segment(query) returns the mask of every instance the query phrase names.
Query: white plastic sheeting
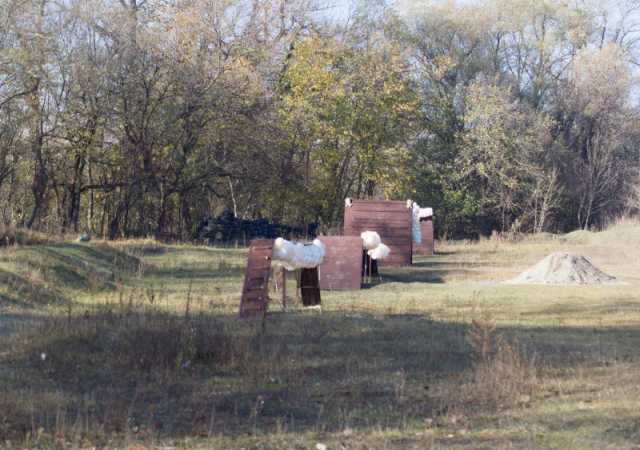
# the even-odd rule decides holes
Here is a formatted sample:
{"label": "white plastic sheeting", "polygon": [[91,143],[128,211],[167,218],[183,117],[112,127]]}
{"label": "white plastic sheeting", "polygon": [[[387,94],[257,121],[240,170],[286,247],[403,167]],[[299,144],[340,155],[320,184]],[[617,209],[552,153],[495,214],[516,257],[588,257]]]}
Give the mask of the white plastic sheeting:
{"label": "white plastic sheeting", "polygon": [[433,209],[431,208],[420,208],[419,211],[419,219],[424,219],[428,218],[433,217]]}
{"label": "white plastic sheeting", "polygon": [[374,260],[380,260],[384,259],[389,256],[390,252],[390,248],[384,244],[380,243],[375,249],[369,250],[368,251],[368,255]]}
{"label": "white plastic sheeting", "polygon": [[364,249],[369,250],[373,250],[381,244],[381,240],[380,236],[377,232],[371,231],[366,231],[361,233],[361,237],[363,240],[363,245]]}
{"label": "white plastic sheeting", "polygon": [[323,261],[325,253],[325,248],[323,243],[317,239],[311,244],[294,243],[281,238],[277,238],[274,244],[273,251],[273,260],[277,263],[281,265],[287,270],[292,271],[297,269],[318,267]]}
{"label": "white plastic sheeting", "polygon": [[419,205],[415,202],[413,202],[411,208],[412,206],[412,237],[413,243],[417,244],[421,244],[422,239],[420,221],[420,213],[421,209]]}
{"label": "white plastic sheeting", "polygon": [[422,240],[422,235],[421,231],[420,220],[426,218],[433,217],[433,208],[421,208],[418,203],[411,200],[407,200],[407,207],[412,209],[412,239],[413,243],[417,244],[421,244]]}
{"label": "white plastic sheeting", "polygon": [[360,234],[363,241],[363,246],[366,251],[370,257],[375,260],[381,260],[389,256],[390,252],[390,248],[381,242],[380,236],[377,232],[371,231],[366,231]]}

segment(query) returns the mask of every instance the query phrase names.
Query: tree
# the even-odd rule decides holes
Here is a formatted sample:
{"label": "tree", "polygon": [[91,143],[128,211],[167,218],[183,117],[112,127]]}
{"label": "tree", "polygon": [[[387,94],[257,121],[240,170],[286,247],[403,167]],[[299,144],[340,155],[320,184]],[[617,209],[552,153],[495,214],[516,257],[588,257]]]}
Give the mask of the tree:
{"label": "tree", "polygon": [[461,176],[469,179],[469,188],[478,190],[480,205],[479,214],[487,218],[489,224],[499,217],[498,224],[502,232],[511,228],[519,230],[523,225],[540,232],[544,226],[545,219],[538,219],[547,215],[555,197],[555,187],[556,170],[545,167],[545,150],[550,144],[550,122],[544,115],[536,114],[528,105],[520,103],[501,87],[474,84],[469,88],[466,99],[465,130],[462,137],[462,149],[458,164]]}
{"label": "tree", "polygon": [[637,114],[630,106],[629,102],[632,86],[632,78],[624,51],[617,44],[608,44],[599,49],[585,49],[575,56],[566,85],[567,96],[564,101],[563,136],[568,147],[574,149],[573,156],[569,161],[570,170],[576,181],[572,194],[578,206],[576,213],[579,226],[585,229],[598,222],[608,215],[618,213],[624,206],[624,187],[632,175],[633,167],[627,162],[638,162],[636,122]]}
{"label": "tree", "polygon": [[362,53],[336,41],[313,36],[297,44],[281,80],[284,95],[281,110],[281,116],[289,138],[285,145],[290,150],[291,162],[298,172],[303,204],[298,205],[307,219],[320,219],[326,224],[336,224],[344,198],[351,195],[362,197],[388,194],[400,187],[407,152],[405,146],[411,136],[412,128],[417,117],[417,97],[402,75],[405,67],[392,48],[381,48]]}

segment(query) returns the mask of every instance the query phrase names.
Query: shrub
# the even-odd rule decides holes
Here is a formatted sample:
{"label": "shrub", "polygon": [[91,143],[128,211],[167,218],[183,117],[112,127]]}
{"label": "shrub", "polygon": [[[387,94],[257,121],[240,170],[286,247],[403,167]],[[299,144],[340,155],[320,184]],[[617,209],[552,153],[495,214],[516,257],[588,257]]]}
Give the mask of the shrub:
{"label": "shrub", "polygon": [[21,336],[21,353],[28,359],[38,358],[38,355],[46,355],[46,363],[37,365],[54,376],[75,373],[80,379],[84,376],[77,369],[82,367],[87,377],[123,373],[131,374],[148,373],[156,371],[173,372],[199,366],[214,369],[230,365],[246,351],[248,339],[228,333],[223,323],[208,315],[182,316],[162,311],[152,306],[126,303],[104,306],[93,312],[88,312],[82,317],[73,317],[51,319],[31,334]]}
{"label": "shrub", "polygon": [[6,247],[14,245],[32,245],[53,243],[58,241],[57,239],[49,235],[31,230],[19,228],[7,227],[0,225],[0,247]]}
{"label": "shrub", "polygon": [[528,357],[522,349],[516,340],[508,340],[502,334],[498,333],[495,323],[489,320],[473,321],[471,329],[467,335],[467,341],[472,346],[474,360],[473,367],[471,389],[471,397],[473,401],[491,409],[495,409],[506,406],[512,406],[518,403],[528,403],[535,387],[537,376],[535,357]]}

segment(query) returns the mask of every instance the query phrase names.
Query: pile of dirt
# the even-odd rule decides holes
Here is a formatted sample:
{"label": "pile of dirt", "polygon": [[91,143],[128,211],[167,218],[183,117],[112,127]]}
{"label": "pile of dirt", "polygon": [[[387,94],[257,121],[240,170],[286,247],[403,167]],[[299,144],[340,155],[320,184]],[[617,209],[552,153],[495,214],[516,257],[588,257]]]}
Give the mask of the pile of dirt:
{"label": "pile of dirt", "polygon": [[570,253],[560,252],[556,252],[546,257],[538,263],[507,283],[512,284],[547,284],[570,285],[584,285],[613,284],[619,282],[616,278],[603,272],[592,264],[588,259],[583,256]]}

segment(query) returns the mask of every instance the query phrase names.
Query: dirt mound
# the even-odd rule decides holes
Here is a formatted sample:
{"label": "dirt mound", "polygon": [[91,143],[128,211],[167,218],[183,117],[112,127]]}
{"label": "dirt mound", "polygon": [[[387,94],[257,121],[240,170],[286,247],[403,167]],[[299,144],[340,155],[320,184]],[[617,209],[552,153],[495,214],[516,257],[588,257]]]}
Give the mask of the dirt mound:
{"label": "dirt mound", "polygon": [[507,283],[512,284],[561,284],[578,285],[611,284],[618,282],[616,278],[603,272],[593,265],[588,259],[583,256],[570,253],[558,252],[546,257],[538,263]]}

